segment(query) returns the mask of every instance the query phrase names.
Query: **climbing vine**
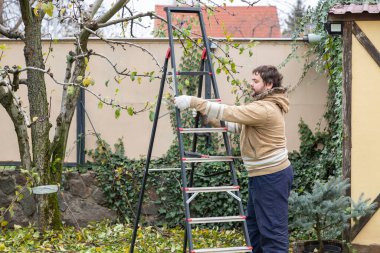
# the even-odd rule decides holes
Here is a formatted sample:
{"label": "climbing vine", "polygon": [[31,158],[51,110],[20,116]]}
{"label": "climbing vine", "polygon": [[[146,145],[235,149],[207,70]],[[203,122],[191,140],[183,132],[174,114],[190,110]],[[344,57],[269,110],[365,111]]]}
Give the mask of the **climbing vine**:
{"label": "climbing vine", "polygon": [[[334,0],[324,0],[319,2],[315,8],[309,9],[305,15],[300,20],[298,28],[294,35],[297,36],[313,33],[321,36],[321,41],[309,44],[308,50],[305,56],[305,63],[301,80],[312,67],[318,71],[325,74],[328,80],[328,90],[326,107],[326,111],[324,117],[327,123],[325,129],[318,128],[314,134],[304,122],[301,122],[299,131],[301,140],[300,151],[290,153],[290,158],[295,169],[295,181],[294,188],[298,191],[310,190],[314,180],[318,179],[326,181],[329,176],[342,174],[342,146],[343,138],[342,101],[342,38],[339,36],[331,36],[325,30],[324,25],[327,21],[328,12],[334,5],[339,3],[346,4],[354,1]],[[295,49],[285,62],[294,57],[296,50]]]}
{"label": "climbing vine", "polygon": [[[124,154],[124,149],[122,139],[115,144],[114,150],[103,140],[99,139],[97,148],[87,152],[93,159],[91,166],[97,173],[97,177],[103,190],[110,207],[117,211],[124,222],[134,220],[135,215],[134,210],[138,200],[138,194],[140,190],[140,184],[146,162],[146,159],[128,159]],[[158,210],[154,211],[154,225],[173,227],[183,223],[184,214],[181,187],[180,171],[161,171],[159,172],[150,172],[146,188],[147,193],[144,199],[145,207]],[[238,214],[236,200],[224,193],[216,193],[197,197],[192,203],[191,211],[193,217],[213,217]],[[200,187],[205,186],[219,186],[231,184],[229,167],[225,164],[219,163],[209,163],[207,164],[197,164],[194,175],[194,186]],[[202,51],[199,46],[202,42],[198,40],[190,44],[185,38],[182,44],[184,52],[176,71],[193,71],[199,69]],[[178,142],[176,138],[165,155],[151,161],[150,168],[180,168]],[[213,134],[210,139],[199,137],[196,151],[203,154],[216,155],[225,155],[225,148],[220,136]],[[178,86],[179,94],[196,95],[198,83],[198,77],[190,76],[178,76]],[[243,200],[246,200],[247,189],[246,174],[240,161],[236,161],[235,166],[240,183]],[[173,105],[173,95],[171,91],[163,96],[168,107],[173,133],[176,134],[175,111]],[[181,111],[182,127],[194,127],[194,118],[190,109]],[[183,135],[184,150],[191,151],[192,135]],[[144,215],[143,222],[150,223],[149,217]],[[224,223],[222,227],[229,227],[233,224]],[[234,155],[238,155],[239,150],[234,148]],[[191,177],[187,177],[188,183]],[[168,80],[170,84],[173,80]]]}

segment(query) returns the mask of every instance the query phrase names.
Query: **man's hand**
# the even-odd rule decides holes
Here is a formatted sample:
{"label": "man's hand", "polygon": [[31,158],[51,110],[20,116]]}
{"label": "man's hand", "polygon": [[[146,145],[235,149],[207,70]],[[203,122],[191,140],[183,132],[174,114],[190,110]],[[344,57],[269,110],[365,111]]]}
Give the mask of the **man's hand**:
{"label": "man's hand", "polygon": [[175,105],[178,109],[182,110],[186,109],[190,107],[191,97],[192,96],[182,95],[181,96],[175,97],[174,100]]}

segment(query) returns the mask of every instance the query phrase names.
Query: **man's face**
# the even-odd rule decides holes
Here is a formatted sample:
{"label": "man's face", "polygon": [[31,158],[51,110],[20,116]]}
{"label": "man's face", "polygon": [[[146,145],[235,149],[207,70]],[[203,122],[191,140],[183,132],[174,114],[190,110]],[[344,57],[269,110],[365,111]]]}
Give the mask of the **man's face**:
{"label": "man's face", "polygon": [[263,79],[262,78],[259,73],[253,73],[252,78],[251,87],[253,91],[253,96],[260,94],[263,92],[268,90],[272,88],[273,85],[270,83],[264,83]]}

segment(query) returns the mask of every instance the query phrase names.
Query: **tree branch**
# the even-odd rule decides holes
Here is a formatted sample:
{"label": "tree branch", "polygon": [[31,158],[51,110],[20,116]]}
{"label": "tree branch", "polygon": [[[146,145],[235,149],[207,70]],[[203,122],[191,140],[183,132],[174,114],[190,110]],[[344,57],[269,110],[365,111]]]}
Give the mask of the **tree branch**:
{"label": "tree branch", "polygon": [[12,39],[19,39],[24,40],[25,38],[24,34],[18,31],[14,31],[9,28],[6,27],[0,24],[0,34],[1,34],[6,37]]}
{"label": "tree branch", "polygon": [[95,4],[94,2],[92,8],[90,12],[91,19],[92,18],[93,18],[101,6],[103,2],[103,0],[96,0]]}
{"label": "tree branch", "polygon": [[124,41],[123,42],[106,39],[94,31],[86,27],[83,29],[85,29],[92,34],[96,36],[100,39],[108,43],[109,44],[114,44],[122,46],[122,47],[125,51],[125,49],[123,45],[127,45],[135,47],[140,49],[144,52],[150,55],[155,62],[161,71],[162,69],[162,68],[158,61],[154,56],[152,52],[151,52],[145,48],[136,44]]}
{"label": "tree branch", "polygon": [[22,18],[20,17],[15,25],[11,30],[12,32],[16,32],[21,24],[22,24]]}
{"label": "tree branch", "polygon": [[105,23],[115,15],[123,6],[127,4],[130,0],[119,0],[102,16],[99,19],[95,20],[95,23],[98,24]]}
{"label": "tree branch", "polygon": [[33,14],[34,16],[29,0],[19,0],[22,17],[23,21],[25,25],[26,26],[32,22],[33,20]]}
{"label": "tree branch", "polygon": [[31,158],[29,140],[27,128],[30,124],[29,118],[26,113],[21,106],[21,102],[18,97],[14,93],[10,84],[7,80],[1,78],[0,83],[1,83],[0,90],[0,103],[6,110],[12,121],[13,122],[18,140],[19,149],[20,153],[20,157],[22,164],[25,169],[31,169]]}
{"label": "tree branch", "polygon": [[[66,82],[60,82],[56,79],[54,77],[53,72],[52,74],[48,68],[48,70],[36,68],[37,67],[28,67],[24,68],[19,71],[21,72],[29,70],[33,70],[42,72],[48,75],[56,84],[64,86],[64,90],[66,86],[66,90],[68,85],[69,86],[73,86],[84,90],[92,95],[100,101],[104,103],[105,104],[118,108],[126,110],[129,107],[116,104],[114,99],[107,100],[100,95],[97,94],[91,90],[84,86],[80,85],[76,83],[70,82],[64,83]],[[143,109],[134,112],[134,114],[141,112],[146,110],[148,106],[146,104]]]}
{"label": "tree branch", "polygon": [[101,28],[116,24],[133,20],[143,17],[147,17],[147,16],[152,18],[154,16],[154,12],[148,12],[144,13],[140,13],[136,15],[124,18],[114,20],[104,23],[99,23],[97,24],[97,28]]}

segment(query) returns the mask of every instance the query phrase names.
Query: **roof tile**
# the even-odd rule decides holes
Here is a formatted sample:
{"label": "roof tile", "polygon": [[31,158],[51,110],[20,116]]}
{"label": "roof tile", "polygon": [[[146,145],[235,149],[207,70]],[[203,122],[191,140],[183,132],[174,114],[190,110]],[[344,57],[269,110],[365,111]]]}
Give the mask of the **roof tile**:
{"label": "roof tile", "polygon": [[[202,12],[204,19],[207,35],[213,37],[225,37],[227,33],[233,37],[246,37],[277,38],[281,37],[280,27],[277,12],[277,8],[274,6],[251,6],[247,7],[241,6],[227,6],[225,7],[218,7],[214,9],[214,14],[210,16],[207,15],[207,12],[203,7]],[[183,25],[188,23],[191,16],[196,17],[193,15],[176,13],[174,14],[173,23],[176,25]],[[166,14],[164,10],[165,5],[156,5],[155,10],[156,10],[156,14],[162,17],[166,17]],[[192,32],[195,34],[200,34],[200,30],[199,26],[193,28]],[[155,19],[155,28],[159,27],[161,21]],[[187,21],[180,23],[175,22],[178,19]]]}
{"label": "roof tile", "polygon": [[362,4],[352,4],[346,5],[338,4],[334,6],[334,7],[330,9],[329,13],[332,14],[342,15],[348,13],[352,13],[354,14],[359,13],[363,13],[365,12],[373,14],[379,14],[380,12],[380,3],[375,4],[371,4],[366,3]]}

